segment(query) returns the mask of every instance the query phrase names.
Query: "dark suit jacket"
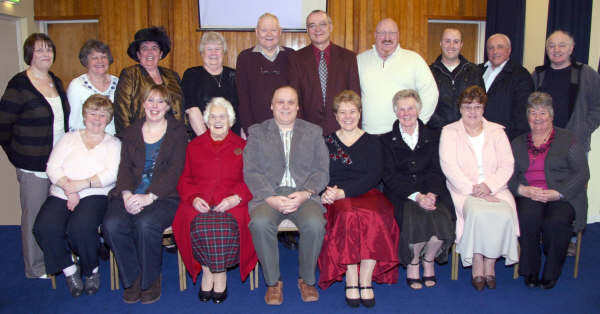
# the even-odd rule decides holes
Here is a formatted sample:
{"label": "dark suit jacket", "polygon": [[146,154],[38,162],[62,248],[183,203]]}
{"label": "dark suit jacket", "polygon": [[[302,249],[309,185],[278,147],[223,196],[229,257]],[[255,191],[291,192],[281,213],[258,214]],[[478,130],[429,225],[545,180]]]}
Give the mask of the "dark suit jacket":
{"label": "dark suit jacket", "polygon": [[[484,117],[489,121],[500,124],[506,128],[505,130],[510,140],[514,139],[517,136],[529,131],[526,115],[526,111],[527,99],[534,90],[532,78],[525,68],[509,59],[505,66],[495,79],[487,92],[488,101],[485,107]],[[484,74],[487,68],[481,63],[481,73]]]}
{"label": "dark suit jacket", "polygon": [[[575,210],[575,214],[574,231],[580,231],[584,229],[587,219],[587,196],[586,185],[590,176],[588,164],[585,154],[580,143],[577,142],[573,134],[567,130],[555,127],[555,136],[544,161],[544,172],[548,188],[556,190],[562,194],[565,200],[569,202]],[[512,142],[512,149],[515,160],[515,169],[511,178],[508,183],[510,189],[514,196],[518,196],[518,186],[521,184],[526,186],[529,185],[525,177],[525,173],[529,167],[529,160],[527,138],[528,132],[516,138]]]}
{"label": "dark suit jacket", "polygon": [[[180,198],[176,188],[184,167],[187,143],[187,136],[185,124],[168,115],[166,117],[168,122],[167,129],[163,139],[153,172],[152,180],[147,192],[156,195],[159,199],[168,198]],[[128,190],[134,193],[135,189],[139,186],[144,168],[145,156],[145,145],[142,133],[142,127],[145,119],[135,121],[128,127],[121,131],[119,135],[122,141],[121,156],[117,178],[116,187],[110,191],[110,196],[120,198],[122,191]]]}
{"label": "dark suit jacket", "polygon": [[329,134],[339,129],[339,125],[335,119],[332,108],[333,100],[337,94],[344,90],[353,90],[360,96],[360,86],[357,62],[355,53],[351,51],[331,43],[331,48],[328,69],[328,74],[326,98],[326,107],[323,106],[321,87],[318,70],[318,65],[314,55],[312,44],[291,54],[290,59],[290,85],[298,91],[300,109],[299,116],[303,119],[323,127],[323,135]]}
{"label": "dark suit jacket", "polygon": [[[252,125],[249,129],[248,140],[243,154],[244,164],[244,179],[253,196],[249,204],[250,212],[267,198],[276,194],[275,190],[279,187],[285,171],[286,163],[283,145],[277,124],[272,118],[259,124]],[[298,189],[313,191],[312,199],[321,205],[319,193],[325,188],[329,180],[329,153],[322,136],[322,129],[316,125],[297,118],[294,125],[289,157],[289,166],[291,175]]]}

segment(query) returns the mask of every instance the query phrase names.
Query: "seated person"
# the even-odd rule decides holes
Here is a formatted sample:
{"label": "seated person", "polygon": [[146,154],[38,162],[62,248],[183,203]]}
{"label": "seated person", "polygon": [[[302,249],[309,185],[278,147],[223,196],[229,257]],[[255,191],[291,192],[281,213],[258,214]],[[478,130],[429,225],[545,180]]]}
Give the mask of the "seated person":
{"label": "seated person", "polygon": [[211,299],[216,303],[221,303],[227,298],[226,279],[226,270],[240,263],[241,279],[245,279],[258,262],[248,227],[249,219],[247,202],[253,197],[243,181],[243,163],[242,152],[246,142],[230,130],[236,119],[233,107],[227,100],[221,97],[215,97],[210,100],[204,112],[204,121],[209,129],[188,144],[184,169],[178,184],[178,189],[181,200],[173,224],[173,230],[179,251],[189,273],[195,282],[201,269],[203,273],[199,295],[201,301],[206,302]]}
{"label": "seated person", "polygon": [[449,190],[454,203],[457,218],[456,225],[456,251],[460,254],[463,266],[472,266],[472,286],[479,291],[483,290],[486,286],[490,289],[496,289],[495,264],[497,258],[505,257],[505,265],[517,264],[519,256],[517,239],[519,235],[519,227],[514,199],[507,186],[514,169],[514,161],[510,145],[503,126],[486,120],[483,115],[487,98],[484,90],[478,86],[470,86],[463,91],[458,102],[461,119],[444,127],[441,134],[439,151],[441,167],[446,177]]}
{"label": "seated person", "polygon": [[166,87],[162,85],[154,85],[146,92],[144,104],[145,118],[134,122],[120,133],[122,140],[121,159],[116,186],[110,193],[110,200],[103,224],[105,239],[113,251],[119,270],[119,274],[124,287],[123,300],[126,304],[140,301],[145,304],[153,303],[159,300],[161,293],[162,236],[164,229],[171,225],[179,203],[179,196],[176,189],[177,183],[184,167],[187,136],[185,124],[166,114],[171,109],[172,99]]}
{"label": "seated person", "polygon": [[[382,139],[384,167],[383,176],[385,194],[394,205],[395,218],[401,231],[399,249],[400,263],[407,268],[407,284],[413,289],[423,289],[423,284],[428,288],[436,285],[435,267],[434,262],[443,263],[447,262],[448,250],[455,238],[452,214],[452,201],[445,185],[445,178],[439,166],[439,132],[429,128],[418,118],[422,107],[420,97],[415,90],[408,89],[397,92],[394,96],[392,102],[397,119],[393,125],[392,131],[383,135]],[[423,262],[423,280],[420,279],[419,262]]]}
{"label": "seated person", "polygon": [[315,271],[325,231],[324,208],[321,203],[318,193],[324,189],[329,179],[329,163],[328,152],[323,139],[321,127],[296,118],[299,109],[297,92],[292,87],[284,86],[274,92],[271,107],[274,118],[249,127],[248,141],[244,151],[244,179],[254,198],[249,202],[249,208],[251,220],[249,225],[253,241],[268,288],[265,297],[265,303],[277,306],[283,302],[282,288],[283,284],[280,278],[277,241],[277,229],[282,220],[289,219],[298,227],[300,235],[298,254],[299,258],[299,275],[298,284],[303,302],[317,301],[319,296],[315,286],[316,280]]}
{"label": "seated person", "polygon": [[[98,228],[105,214],[108,200],[106,195],[114,187],[117,176],[117,170],[119,165],[121,142],[105,131],[107,124],[112,120],[113,106],[107,97],[99,95],[91,95],[82,106],[84,128],[64,135],[53,149],[48,162],[46,171],[51,182],[50,195],[42,206],[34,224],[33,232],[44,254],[44,260],[48,275],[61,271],[65,274],[67,285],[72,296],[77,297],[84,291],[89,295],[98,291],[100,284],[98,253],[100,246]],[[72,261],[71,251],[79,257],[78,264]],[[85,284],[82,283],[81,274],[85,277]]]}
{"label": "seated person", "polygon": [[[587,201],[586,184],[590,177],[587,159],[581,145],[570,131],[553,126],[554,111],[551,95],[541,92],[533,92],[528,99],[527,118],[531,131],[514,139],[512,143],[512,148],[515,160],[515,170],[508,186],[516,197],[521,232],[520,243],[520,275],[525,277],[525,284],[529,287],[540,286],[545,289],[552,289],[559,278],[566,256],[574,219],[576,220],[576,231],[582,230],[587,217]],[[541,258],[540,235],[544,253],[546,257],[540,282],[539,278]]]}
{"label": "seated person", "polygon": [[333,111],[341,128],[324,138],[329,151],[330,182],[320,199],[327,209],[326,216],[327,222],[326,233],[318,262],[320,271],[319,285],[323,290],[346,275],[346,301],[349,306],[358,307],[361,303],[367,307],[376,305],[372,287],[372,281],[391,284],[397,282],[398,274],[398,245],[399,229],[393,218],[393,206],[377,188],[381,179],[383,163],[380,139],[365,132],[358,127],[361,115],[361,99],[354,91],[346,90],[336,96],[333,103]]}

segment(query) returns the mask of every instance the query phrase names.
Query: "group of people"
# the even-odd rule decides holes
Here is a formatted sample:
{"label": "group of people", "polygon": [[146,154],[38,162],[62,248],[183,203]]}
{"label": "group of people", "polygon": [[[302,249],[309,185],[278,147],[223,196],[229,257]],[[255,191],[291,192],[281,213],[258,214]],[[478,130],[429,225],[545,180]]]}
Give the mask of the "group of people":
{"label": "group of people", "polygon": [[[590,136],[600,122],[600,74],[570,58],[575,43],[568,33],[556,30],[545,42],[549,63],[536,69],[532,76],[510,59],[510,39],[499,33],[487,39],[488,62],[477,67],[460,54],[463,44],[459,29],[445,29],[440,39],[441,56],[429,67],[417,53],[400,47],[397,23],[388,18],[377,23],[374,47],[358,55],[331,42],[332,23],[326,12],[315,10],[307,16],[306,25],[311,44],[297,51],[280,45],[281,28],[277,17],[265,12],[256,25],[257,45],[239,53],[235,70],[222,64],[228,47],[221,33],[204,32],[199,48],[204,65],[187,69],[181,80],[175,71],[158,65],[172,47],[164,28],[154,27],[138,30],[126,53],[138,63],[122,70],[118,78],[107,73],[113,58],[108,46],[97,40],[86,41],[79,54],[80,63],[89,70],[71,82],[66,91],[51,71],[56,47],[46,34],[31,34],[24,43],[24,59],[30,68],[13,76],[0,102],[0,143],[17,172],[22,210],[22,235],[26,277],[33,278],[63,272],[71,295],[93,294],[101,287],[98,266],[99,237],[103,237],[114,253],[124,287],[123,300],[127,303],[154,303],[161,297],[162,232],[171,225],[178,249],[194,282],[202,271],[199,300],[221,303],[227,298],[227,270],[238,264],[242,281],[260,263],[267,287],[265,302],[274,306],[283,303],[283,283],[280,276],[277,231],[282,220],[291,220],[299,230],[299,289],[303,302],[318,301],[317,283],[322,290],[345,278],[345,301],[352,307],[376,305],[372,283],[397,283],[399,265],[406,267],[406,284],[414,290],[436,286],[435,262],[445,263],[453,242],[464,266],[472,266],[472,284],[476,290],[496,288],[495,260],[503,256],[506,266],[518,262],[527,287],[553,288],[560,275],[572,233],[585,228],[587,205],[586,190]],[[542,246],[546,257],[540,276]]]}

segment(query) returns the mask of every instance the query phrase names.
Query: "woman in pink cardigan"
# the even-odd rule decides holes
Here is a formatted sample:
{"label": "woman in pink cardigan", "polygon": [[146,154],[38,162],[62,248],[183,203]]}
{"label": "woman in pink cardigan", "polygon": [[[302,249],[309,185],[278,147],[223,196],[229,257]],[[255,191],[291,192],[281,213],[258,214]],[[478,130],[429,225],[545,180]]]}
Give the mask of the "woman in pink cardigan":
{"label": "woman in pink cardigan", "polygon": [[461,119],[444,127],[442,131],[439,150],[441,167],[447,179],[447,186],[451,194],[456,210],[456,251],[460,254],[463,266],[472,266],[472,284],[476,290],[480,291],[486,287],[493,290],[496,286],[494,266],[497,257],[504,257],[507,266],[518,262],[518,247],[517,240],[519,229],[514,198],[506,186],[513,172],[514,161],[510,145],[503,126],[490,122],[482,117],[487,99],[485,92],[481,87],[471,86],[463,91],[458,102],[461,115]]}

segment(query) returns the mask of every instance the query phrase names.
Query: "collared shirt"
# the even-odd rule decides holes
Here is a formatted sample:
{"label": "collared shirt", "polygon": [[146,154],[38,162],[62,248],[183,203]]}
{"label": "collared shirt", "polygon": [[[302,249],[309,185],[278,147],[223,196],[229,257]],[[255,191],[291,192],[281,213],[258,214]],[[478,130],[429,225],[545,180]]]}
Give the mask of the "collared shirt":
{"label": "collared shirt", "polygon": [[[419,127],[418,122],[412,134],[412,135],[404,131],[401,125],[399,125],[399,128],[401,136],[404,142],[408,145],[411,150],[414,150],[418,142],[419,134]],[[418,192],[414,192],[408,196],[408,200],[409,199],[413,201],[416,201],[416,196],[420,193]]]}
{"label": "collared shirt", "polygon": [[268,60],[272,62],[274,62],[276,59],[280,51],[286,50],[283,47],[277,46],[275,52],[272,56],[269,56],[265,51],[260,45],[256,45],[253,49],[252,52],[256,52],[260,53]]}
{"label": "collared shirt", "polygon": [[485,72],[483,75],[483,79],[485,84],[486,90],[486,92],[489,91],[490,86],[491,86],[495,79],[502,70],[508,61],[510,59],[508,59],[499,66],[494,69],[492,69],[492,65],[490,61],[489,60],[485,63],[485,67],[487,67]]}
{"label": "collared shirt", "polygon": [[286,163],[286,167],[281,181],[280,186],[292,187],[296,187],[295,181],[291,175],[289,167],[289,158],[291,146],[291,142],[293,134],[293,129],[285,131],[280,129],[279,131],[281,139],[283,143],[284,154]]}
{"label": "collared shirt", "polygon": [[[320,56],[321,50],[315,46],[313,44],[312,46],[313,52],[316,60],[317,68],[320,62]],[[331,44],[330,44],[323,50],[324,52],[324,58],[327,65],[329,65],[330,54],[331,48]]]}

